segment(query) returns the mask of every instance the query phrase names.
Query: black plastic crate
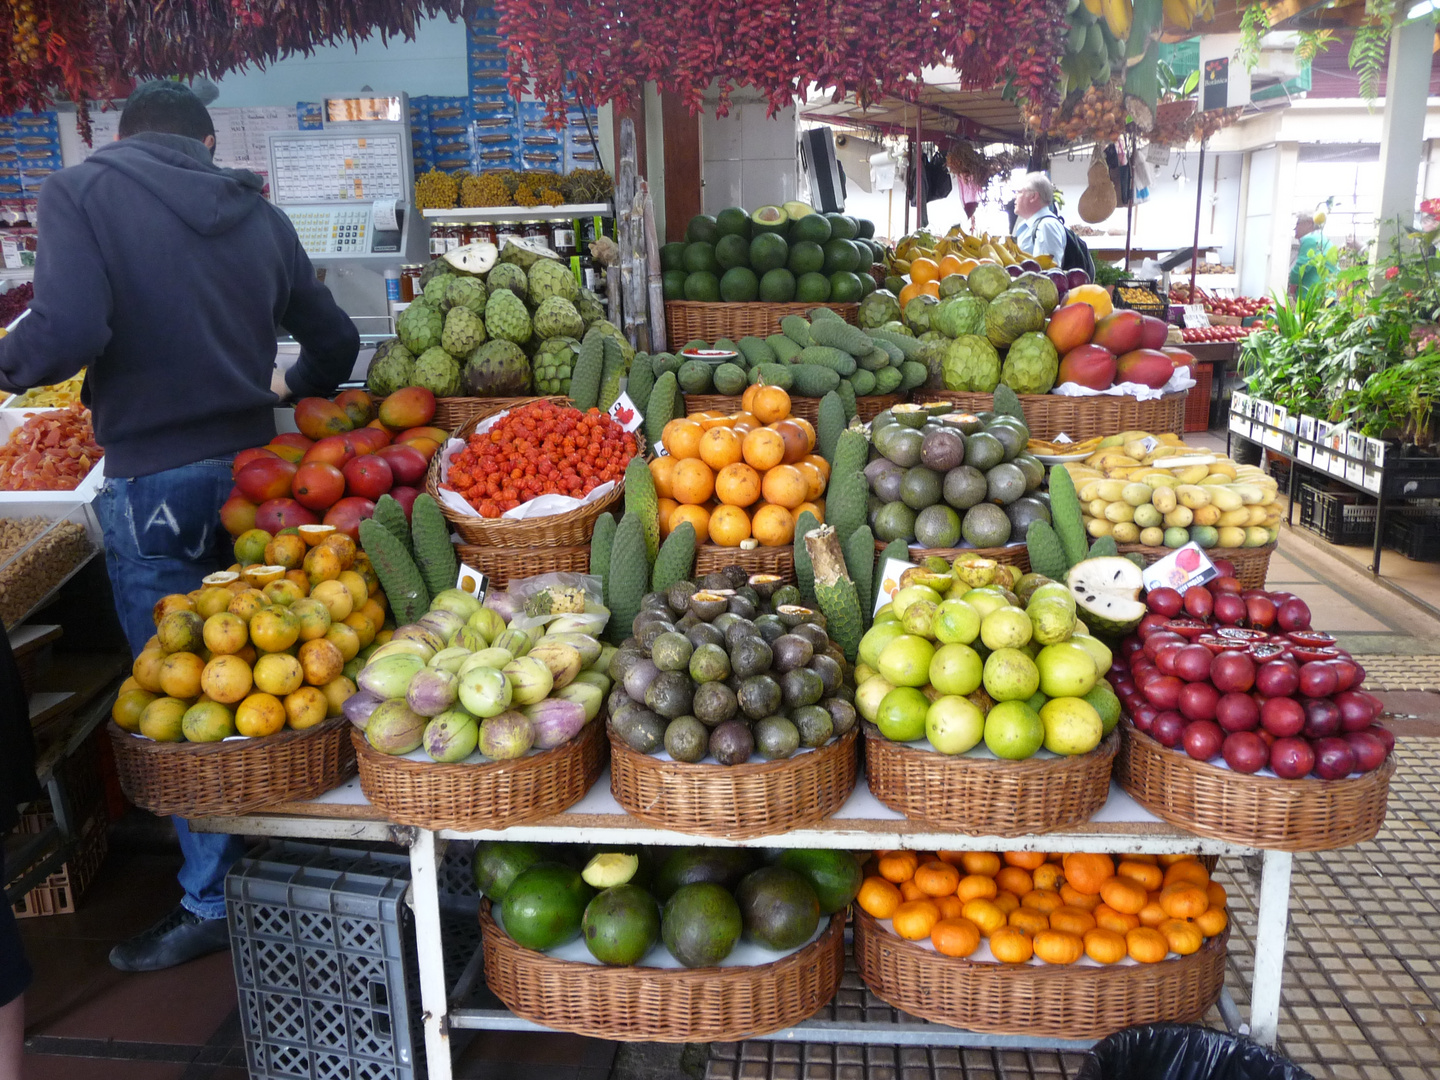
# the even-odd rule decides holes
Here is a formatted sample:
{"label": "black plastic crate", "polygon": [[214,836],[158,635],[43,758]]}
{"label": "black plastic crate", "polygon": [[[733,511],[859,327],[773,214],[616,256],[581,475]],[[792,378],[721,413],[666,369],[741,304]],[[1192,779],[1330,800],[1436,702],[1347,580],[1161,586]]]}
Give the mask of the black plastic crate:
{"label": "black plastic crate", "polygon": [[1413,561],[1440,562],[1440,509],[1428,508],[1416,510],[1406,510],[1387,515],[1385,526],[1385,545]]}
{"label": "black plastic crate", "polygon": [[1361,495],[1351,492],[1331,492],[1304,486],[1302,490],[1301,524],[1322,536],[1327,542],[1345,546],[1369,546],[1373,540],[1376,519],[1377,507],[1373,502],[1360,503]]}

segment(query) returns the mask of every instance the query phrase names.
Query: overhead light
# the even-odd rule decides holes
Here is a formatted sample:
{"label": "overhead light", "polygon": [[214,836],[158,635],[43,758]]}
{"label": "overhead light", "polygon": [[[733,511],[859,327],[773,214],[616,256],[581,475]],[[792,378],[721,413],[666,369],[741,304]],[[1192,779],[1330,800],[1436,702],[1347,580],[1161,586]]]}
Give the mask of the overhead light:
{"label": "overhead light", "polygon": [[1413,20],[1435,12],[1437,8],[1436,0],[1422,0],[1420,2],[1411,7],[1407,13],[1407,19]]}

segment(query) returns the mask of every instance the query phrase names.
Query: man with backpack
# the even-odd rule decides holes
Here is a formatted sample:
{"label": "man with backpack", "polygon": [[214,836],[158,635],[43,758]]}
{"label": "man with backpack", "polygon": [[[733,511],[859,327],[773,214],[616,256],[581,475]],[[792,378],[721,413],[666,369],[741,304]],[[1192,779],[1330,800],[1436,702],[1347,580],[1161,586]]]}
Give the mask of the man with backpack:
{"label": "man with backpack", "polygon": [[1054,209],[1055,187],[1044,172],[1030,172],[1017,185],[1015,200],[1016,222],[1014,236],[1019,247],[1038,259],[1041,254],[1051,256],[1057,269],[1082,269],[1093,278],[1094,266],[1084,241],[1065,225]]}

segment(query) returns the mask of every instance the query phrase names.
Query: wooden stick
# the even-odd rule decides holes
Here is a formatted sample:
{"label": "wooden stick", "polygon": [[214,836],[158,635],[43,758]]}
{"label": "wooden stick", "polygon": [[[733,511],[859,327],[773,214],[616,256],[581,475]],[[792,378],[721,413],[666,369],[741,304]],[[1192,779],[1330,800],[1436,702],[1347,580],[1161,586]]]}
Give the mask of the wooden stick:
{"label": "wooden stick", "polygon": [[667,336],[662,277],[660,266],[658,242],[653,202],[646,180],[642,179],[639,184],[643,208],[643,224],[648,273],[648,287],[650,342],[651,350],[662,351],[667,347]]}
{"label": "wooden stick", "polygon": [[616,190],[617,227],[619,246],[620,289],[622,298],[620,326],[631,344],[638,349],[648,347],[648,331],[645,325],[645,259],[640,245],[643,241],[641,222],[642,213],[637,212],[638,182],[638,155],[634,121],[628,117],[621,120],[620,159]]}

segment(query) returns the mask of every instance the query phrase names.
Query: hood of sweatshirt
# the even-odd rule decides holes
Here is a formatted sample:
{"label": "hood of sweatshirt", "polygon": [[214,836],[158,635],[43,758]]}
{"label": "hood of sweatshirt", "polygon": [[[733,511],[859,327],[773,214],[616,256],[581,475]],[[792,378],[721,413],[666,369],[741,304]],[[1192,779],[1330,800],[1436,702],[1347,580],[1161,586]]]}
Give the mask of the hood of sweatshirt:
{"label": "hood of sweatshirt", "polygon": [[88,162],[119,171],[149,191],[197,234],[211,236],[226,233],[255,209],[263,187],[262,179],[247,171],[214,166],[210,152],[203,143],[184,136],[146,131],[120,140],[93,153]]}

